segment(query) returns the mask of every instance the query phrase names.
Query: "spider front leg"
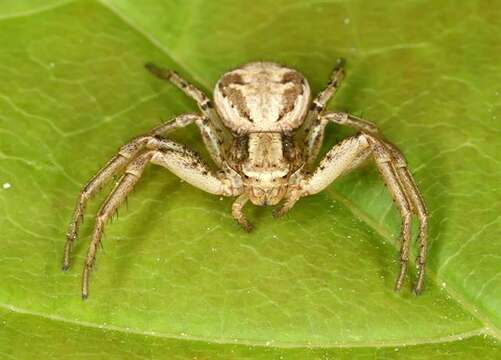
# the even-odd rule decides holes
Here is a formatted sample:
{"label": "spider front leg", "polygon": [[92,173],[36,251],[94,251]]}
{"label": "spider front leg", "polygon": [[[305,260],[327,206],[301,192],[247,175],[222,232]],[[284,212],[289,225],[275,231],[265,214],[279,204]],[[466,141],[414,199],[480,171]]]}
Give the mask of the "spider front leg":
{"label": "spider front leg", "polygon": [[147,135],[141,136],[122,146],[118,152],[118,154],[111,158],[108,162],[82,189],[79,196],[67,234],[67,239],[64,250],[63,270],[67,270],[70,265],[70,254],[74,243],[77,237],[80,226],[83,220],[83,216],[88,200],[100,190],[111,178],[122,170],[140,153],[149,146],[153,146],[157,141],[156,136],[166,133],[178,128],[183,127],[193,122],[201,121],[202,119],[199,115],[193,114],[183,114],[164,124],[152,130]]}
{"label": "spider front leg", "polygon": [[362,160],[372,155],[381,174],[400,212],[402,220],[401,230],[400,265],[400,271],[395,284],[396,291],[401,289],[406,274],[411,238],[411,232],[412,210],[417,211],[421,223],[420,228],[420,249],[417,262],[418,268],[418,279],[414,289],[415,293],[421,293],[423,285],[427,243],[426,239],[427,221],[426,209],[420,195],[400,153],[394,148],[373,135],[362,134],[347,139],[333,147],[327,154],[311,177],[305,179],[302,186],[303,196],[317,193],[323,190],[338,177],[353,169],[355,164],[360,164]]}
{"label": "spider front leg", "polygon": [[197,124],[201,129],[204,142],[211,156],[220,168],[224,162],[225,154],[226,150],[223,146],[231,143],[232,136],[223,124],[213,106],[208,96],[196,87],[185,80],[176,72],[172,70],[161,68],[151,63],[147,63],[145,66],[152,74],[159,78],[170,82],[180,89],[188,96],[195,100],[200,110],[204,115],[202,120],[198,121]]}
{"label": "spider front leg", "polygon": [[102,205],[96,217],[95,226],[84,267],[82,278],[82,298],[87,298],[89,293],[89,276],[95,262],[97,250],[102,238],[105,225],[124,201],[140,178],[146,166],[151,163],[163,166],[188,183],[211,194],[222,195],[234,195],[236,191],[225,177],[214,174],[202,160],[196,154],[185,147],[169,140],[160,140],[156,146],[158,150],[148,151],[136,157],[127,167],[122,177]]}

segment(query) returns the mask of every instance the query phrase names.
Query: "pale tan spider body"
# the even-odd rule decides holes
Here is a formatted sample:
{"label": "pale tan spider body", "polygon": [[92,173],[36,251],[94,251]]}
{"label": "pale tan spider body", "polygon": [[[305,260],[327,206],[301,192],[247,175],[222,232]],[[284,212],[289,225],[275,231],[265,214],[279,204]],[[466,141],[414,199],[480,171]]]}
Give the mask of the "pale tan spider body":
{"label": "pale tan spider body", "polygon": [[[400,272],[396,282],[397,291],[402,286],[409,258],[412,214],[417,215],[419,223],[416,294],[422,291],[427,247],[427,210],[402,154],[380,136],[376,127],[371,123],[346,113],[324,111],[326,104],[338,87],[344,73],[340,61],[333,72],[329,85],[312,100],[309,85],[305,78],[295,70],[271,62],[257,62],[248,64],[223,75],[216,85],[214,92],[215,109],[205,94],[172,71],[161,69],[151,64],[145,65],[154,75],[172,82],[198,103],[201,114],[183,114],[124,145],[119,151],[82,189],[67,236],[63,268],[68,269],[70,262],[70,253],[77,235],[88,199],[100,189],[113,175],[121,173],[121,178],[102,206],[97,215],[95,228],[84,268],[82,284],[82,298],[88,297],[89,277],[106,222],[110,219],[140,178],[147,164],[153,163],[164,167],[193,186],[212,194],[236,197],[232,207],[232,215],[245,230],[250,231],[252,227],[241,210],[248,200],[257,205],[281,205],[274,210],[274,216],[280,216],[288,212],[300,198],[320,192],[337,178],[354,169],[370,157],[374,160],[402,216],[402,236],[400,252]],[[198,126],[207,149],[218,170],[213,170],[188,148],[162,136],[173,130],[193,123]],[[324,136],[324,130],[328,122],[352,127],[359,130],[359,134],[348,138],[333,147],[314,169],[314,165]]]}
{"label": "pale tan spider body", "polygon": [[[310,101],[310,87],[305,78],[298,71],[270,62],[251,63],[223,75],[215,86],[214,95],[216,109],[223,123],[239,138],[247,142],[242,150],[241,144],[229,151],[240,155],[234,162],[230,161],[229,166],[236,170],[243,182],[243,193],[254,205],[277,205],[287,193],[291,184],[290,177],[304,164],[289,134],[304,123]],[[250,225],[242,218],[244,227],[250,231]]]}
{"label": "pale tan spider body", "polygon": [[288,159],[284,153],[284,142],[280,133],[251,133],[248,137],[248,154],[246,159],[240,163],[234,163],[230,165],[235,167],[243,180],[244,191],[243,192],[254,205],[277,205],[288,192],[293,184],[291,177],[302,163],[300,158]]}

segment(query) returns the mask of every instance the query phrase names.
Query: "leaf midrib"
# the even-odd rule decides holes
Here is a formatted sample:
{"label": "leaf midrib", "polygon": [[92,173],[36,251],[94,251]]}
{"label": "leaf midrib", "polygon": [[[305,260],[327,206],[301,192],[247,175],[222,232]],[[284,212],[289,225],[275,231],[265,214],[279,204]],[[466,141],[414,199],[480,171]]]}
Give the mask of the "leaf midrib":
{"label": "leaf midrib", "polygon": [[160,332],[151,332],[134,329],[129,327],[125,328],[108,324],[104,325],[99,325],[95,323],[65,318],[61,316],[51,315],[20,308],[6,304],[0,303],[0,308],[19,314],[42,318],[52,321],[75,325],[84,328],[96,329],[143,336],[174,340],[201,342],[209,344],[230,345],[236,345],[260,347],[275,348],[301,348],[316,349],[355,348],[371,348],[412,346],[432,344],[442,344],[451,342],[462,341],[473,337],[491,335],[485,328],[478,329],[456,334],[438,337],[425,337],[416,339],[396,340],[379,340],[363,342],[335,342],[331,344],[326,344],[318,345],[307,342],[303,343],[297,342],[276,341],[270,342],[262,340],[252,339],[240,339],[233,336],[230,338],[209,338],[200,336],[172,334]]}
{"label": "leaf midrib", "polygon": [[118,9],[109,3],[105,0],[98,0],[96,1],[130,27],[135,31],[145,38],[152,44],[168,56],[172,62],[176,64],[177,70],[181,70],[182,74],[189,74],[198,84],[203,86],[205,90],[211,88],[210,84],[204,79],[199,76],[184,65],[183,65],[181,60],[176,57],[170,50],[164,46],[154,37],[149,34],[144,30],[143,30],[129,18]]}
{"label": "leaf midrib", "polygon": [[27,11],[11,14],[4,16],[0,16],[0,21],[5,20],[9,20],[14,18],[27,17],[40,14],[41,13],[50,11],[63,7],[72,3],[76,1],[77,0],[62,0],[59,2],[54,4],[36,7],[33,9],[29,11]]}

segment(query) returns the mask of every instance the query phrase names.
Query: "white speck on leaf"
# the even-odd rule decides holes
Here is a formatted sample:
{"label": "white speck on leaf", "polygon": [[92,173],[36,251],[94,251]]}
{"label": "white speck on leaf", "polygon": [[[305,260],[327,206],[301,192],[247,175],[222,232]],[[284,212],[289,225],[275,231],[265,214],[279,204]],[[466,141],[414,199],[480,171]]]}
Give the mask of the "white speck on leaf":
{"label": "white speck on leaf", "polygon": [[12,185],[8,182],[7,182],[2,185],[3,189],[8,189],[12,187]]}

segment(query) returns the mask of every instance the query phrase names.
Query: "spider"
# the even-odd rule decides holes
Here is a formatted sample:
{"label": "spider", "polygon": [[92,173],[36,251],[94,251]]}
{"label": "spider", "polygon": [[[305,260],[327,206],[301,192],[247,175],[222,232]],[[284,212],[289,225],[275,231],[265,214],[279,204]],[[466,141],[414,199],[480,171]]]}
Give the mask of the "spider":
{"label": "spider", "polygon": [[[401,215],[400,268],[394,290],[401,290],[407,268],[411,238],[411,222],[413,214],[417,216],[419,223],[417,266],[417,280],[413,291],[418,295],[423,289],[427,244],[428,215],[423,199],[400,151],[393,145],[383,139],[375,125],[370,122],[344,112],[326,112],[325,107],[338,88],[344,76],[344,61],[339,59],[333,71],[329,83],[316,97],[310,100],[310,87],[303,75],[296,70],[270,62],[253,62],[226,73],[216,83],[214,91],[214,106],[206,95],[175,72],[148,63],[144,66],[157,77],[171,82],[197,103],[200,112],[182,114],[123,145],[118,152],[81,190],[68,232],[64,252],[63,270],[70,267],[70,254],[81,224],[87,202],[113,175],[122,174],[98,212],[93,234],[84,266],[82,278],[82,299],[87,298],[89,293],[89,279],[106,222],[110,219],[141,177],[146,166],[151,163],[165,167],[184,181],[208,193],[236,198],[231,209],[232,216],[248,232],[253,228],[241,210],[248,201],[260,206],[282,204],[274,209],[273,216],[278,217],[287,213],[301,197],[312,195],[323,190],[336,179],[356,168],[369,158],[373,159]],[[218,170],[213,170],[192,150],[163,136],[174,130],[193,123],[199,128],[205,145]],[[318,165],[314,167],[323,139],[325,126],[330,123],[348,126],[360,131],[357,135],[349,137],[332,147]]]}

